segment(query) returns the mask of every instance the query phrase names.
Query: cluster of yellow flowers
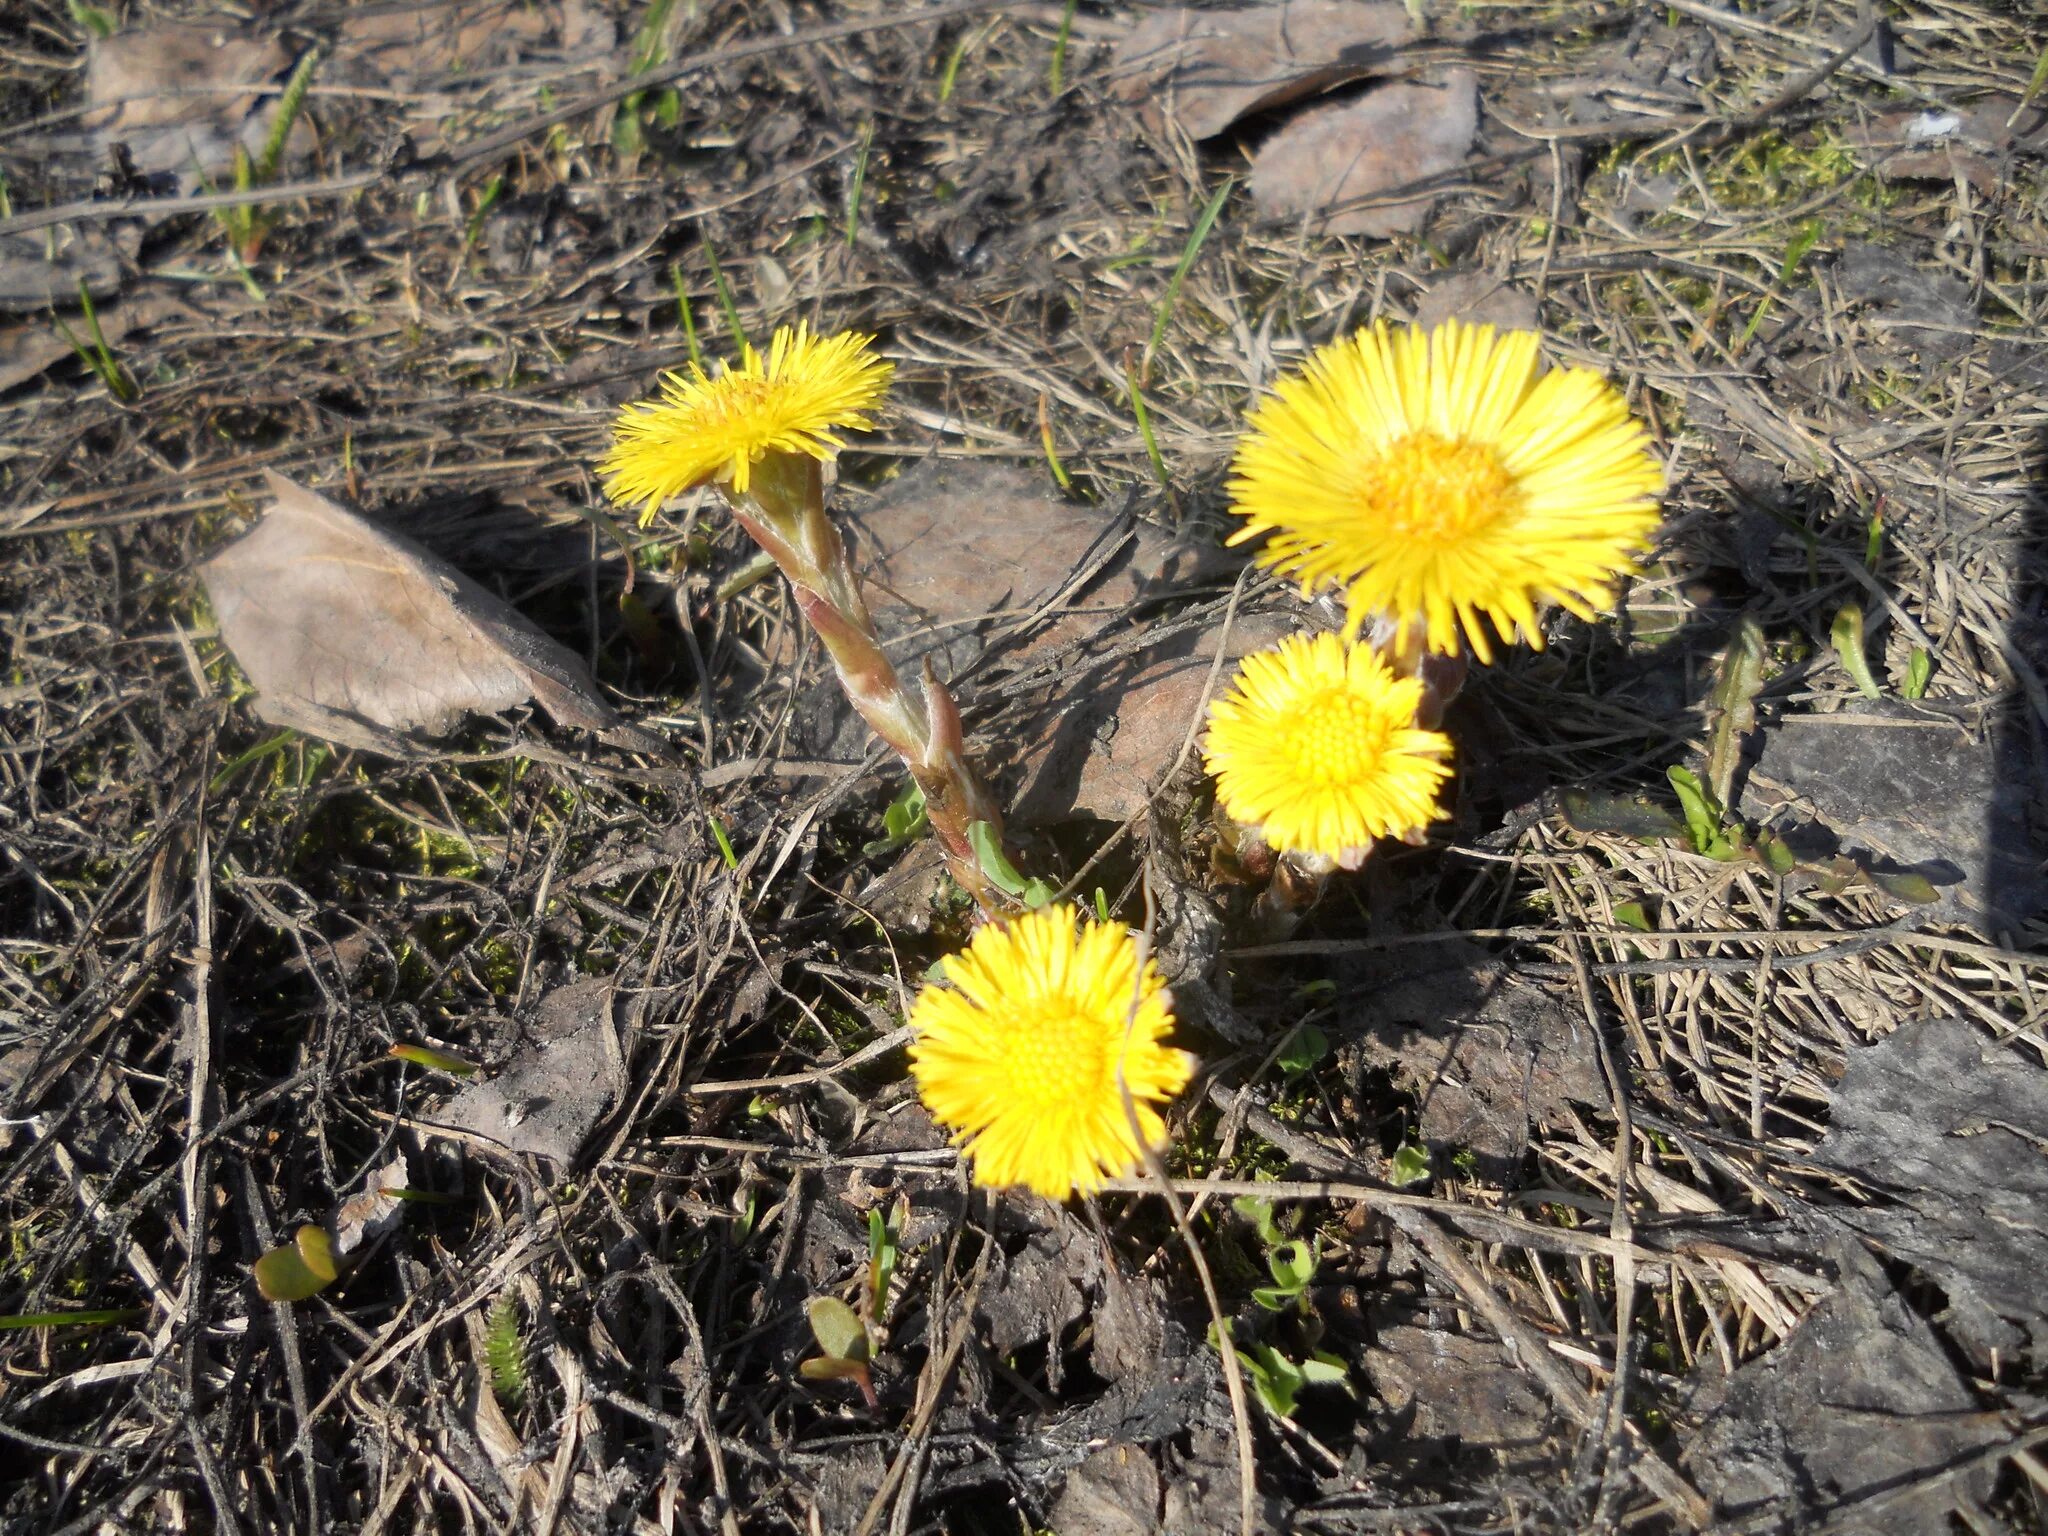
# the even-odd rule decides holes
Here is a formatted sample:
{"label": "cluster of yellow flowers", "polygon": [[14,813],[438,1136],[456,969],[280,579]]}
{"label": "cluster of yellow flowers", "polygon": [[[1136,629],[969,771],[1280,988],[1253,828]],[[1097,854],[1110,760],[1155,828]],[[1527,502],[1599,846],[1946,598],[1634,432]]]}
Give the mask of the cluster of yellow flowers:
{"label": "cluster of yellow flowers", "polygon": [[[1432,331],[1377,325],[1322,348],[1252,411],[1232,467],[1232,510],[1246,521],[1232,543],[1267,536],[1256,558],[1310,592],[1335,585],[1347,598],[1344,632],[1294,636],[1247,659],[1211,710],[1204,754],[1224,814],[1311,870],[1356,863],[1379,837],[1411,837],[1440,817],[1452,744],[1425,722],[1425,654],[1492,656],[1494,640],[1541,645],[1540,608],[1550,604],[1592,618],[1655,529],[1662,474],[1621,394],[1591,370],[1542,368],[1536,335],[1450,321]],[[1127,928],[1085,919],[1062,905],[982,928],[911,1006],[912,1068],[923,1102],[973,1158],[977,1182],[1064,1198],[1130,1171],[1164,1133],[1158,1109],[1191,1080],[1194,1058],[1165,1042],[1173,1022],[1164,982]],[[868,336],[817,337],[804,326],[778,331],[765,360],[750,347],[719,376],[668,374],[661,400],[624,409],[602,468],[608,495],[651,516],[665,499],[708,482],[743,495],[762,462],[831,458],[844,428],[865,428],[890,379]],[[1361,637],[1368,625],[1393,638],[1384,649]]]}

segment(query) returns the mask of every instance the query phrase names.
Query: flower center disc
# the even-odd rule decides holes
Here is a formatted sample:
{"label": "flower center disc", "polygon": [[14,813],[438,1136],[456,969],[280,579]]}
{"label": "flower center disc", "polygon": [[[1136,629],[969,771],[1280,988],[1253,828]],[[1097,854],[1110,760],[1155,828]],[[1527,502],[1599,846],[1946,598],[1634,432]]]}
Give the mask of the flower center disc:
{"label": "flower center disc", "polygon": [[1045,999],[1033,1010],[1013,1021],[1008,1032],[1009,1078],[1021,1108],[1035,1112],[1049,1112],[1093,1101],[1101,1095],[1106,1069],[1101,1023],[1077,1013],[1064,999]]}
{"label": "flower center disc", "polygon": [[1341,688],[1330,688],[1306,695],[1298,700],[1275,732],[1275,740],[1305,780],[1318,787],[1353,785],[1375,775],[1386,749],[1385,722],[1366,701]]}
{"label": "flower center disc", "polygon": [[1489,445],[1452,440],[1423,429],[1386,445],[1377,458],[1359,464],[1355,489],[1360,506],[1377,516],[1390,534],[1443,546],[1507,523],[1522,510],[1521,491]]}

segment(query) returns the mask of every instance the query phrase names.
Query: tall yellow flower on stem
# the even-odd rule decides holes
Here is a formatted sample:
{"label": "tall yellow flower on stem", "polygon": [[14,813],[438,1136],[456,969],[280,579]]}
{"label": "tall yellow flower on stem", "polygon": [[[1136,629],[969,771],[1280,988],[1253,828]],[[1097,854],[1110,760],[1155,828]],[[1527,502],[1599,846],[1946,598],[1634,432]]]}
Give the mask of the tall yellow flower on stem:
{"label": "tall yellow flower on stem", "polygon": [[818,338],[802,323],[776,331],[765,359],[748,343],[739,361],[712,377],[693,364],[691,373],[665,373],[659,400],[625,405],[614,424],[614,445],[598,467],[613,502],[639,505],[644,525],[667,499],[715,480],[743,496],[750,490],[754,467],[770,454],[798,454],[823,462],[843,448],[840,429],[866,430],[889,385],[894,366],[870,351],[874,337],[852,333]]}
{"label": "tall yellow flower on stem", "polygon": [[1001,816],[967,756],[957,706],[927,664],[920,691],[904,686],[882,646],[844,545],[826,512],[822,464],[838,454],[841,429],[864,428],[886,392],[893,366],[872,351],[873,337],[854,333],[820,338],[800,325],[776,331],[765,359],[750,345],[720,374],[668,374],[659,400],[625,405],[614,422],[613,447],[598,466],[611,500],[639,507],[644,524],[668,498],[708,483],[716,486],[743,528],[778,563],[805,619],[817,634],[850,701],[874,731],[900,755],[925,796],[927,816],[957,882],[989,913],[1008,906],[980,866],[969,829],[984,821],[999,840]]}
{"label": "tall yellow flower on stem", "polygon": [[1165,1129],[1155,1107],[1187,1086],[1194,1058],[1163,1043],[1173,1023],[1164,983],[1148,959],[1141,968],[1136,939],[1121,925],[1081,922],[1072,908],[1058,905],[978,930],[968,947],[943,963],[947,985],[927,985],[914,1000],[907,1020],[915,1038],[909,1053],[920,1098],[972,1158],[974,1181],[989,1188],[1023,1186],[1055,1201],[1131,1172],[1142,1158],[1123,1099],[1127,1091],[1146,1145],[1159,1144]]}
{"label": "tall yellow flower on stem", "polygon": [[1464,639],[1483,662],[1493,657],[1488,627],[1509,644],[1519,634],[1540,647],[1539,604],[1555,603],[1586,619],[1612,600],[1612,580],[1630,569],[1656,526],[1662,474],[1620,392],[1589,369],[1541,369],[1536,335],[1450,321],[1430,331],[1380,324],[1320,349],[1250,414],[1230,481],[1233,510],[1248,521],[1231,543],[1271,534],[1257,559],[1311,589],[1328,582],[1347,588],[1348,635],[1381,614],[1397,625],[1396,649],[1454,653]]}
{"label": "tall yellow flower on stem", "polygon": [[1277,648],[1246,657],[1230,690],[1212,703],[1204,751],[1222,809],[1242,826],[1256,828],[1268,846],[1321,867],[1358,865],[1377,838],[1409,836],[1444,815],[1437,798],[1449,774],[1450,738],[1416,724],[1426,685],[1416,677],[1398,676],[1375,648],[1324,634],[1288,636]]}

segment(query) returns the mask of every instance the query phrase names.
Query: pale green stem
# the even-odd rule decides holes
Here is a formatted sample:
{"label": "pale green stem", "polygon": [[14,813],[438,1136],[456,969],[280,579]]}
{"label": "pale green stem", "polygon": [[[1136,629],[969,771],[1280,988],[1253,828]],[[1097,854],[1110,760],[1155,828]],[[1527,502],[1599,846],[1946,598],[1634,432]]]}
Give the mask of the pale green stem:
{"label": "pale green stem", "polygon": [[988,821],[1000,838],[1001,815],[968,758],[956,704],[926,665],[921,692],[905,686],[882,647],[843,543],[825,511],[821,465],[804,454],[768,454],[754,467],[747,492],[720,485],[740,524],[783,571],[803,615],[823,645],[849,701],[881,739],[899,755],[926,797],[926,814],[956,880],[989,916],[1002,915],[1010,906],[980,868],[967,833],[973,821]]}

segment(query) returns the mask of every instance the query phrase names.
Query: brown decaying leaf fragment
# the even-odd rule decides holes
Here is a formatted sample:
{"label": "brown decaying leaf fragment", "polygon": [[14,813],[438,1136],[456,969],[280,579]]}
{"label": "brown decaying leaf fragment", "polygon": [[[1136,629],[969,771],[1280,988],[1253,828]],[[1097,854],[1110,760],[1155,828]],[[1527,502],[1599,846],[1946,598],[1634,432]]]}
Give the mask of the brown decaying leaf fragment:
{"label": "brown decaying leaf fragment", "polygon": [[1397,83],[1375,88],[1359,99],[1305,110],[1265,142],[1254,161],[1249,183],[1255,206],[1266,220],[1307,220],[1322,232],[1383,238],[1417,230],[1440,194],[1428,190],[1395,201],[1359,206],[1388,192],[1456,169],[1463,164],[1478,129],[1477,81],[1469,70],[1453,69],[1438,84]]}
{"label": "brown decaying leaf fragment", "polygon": [[200,568],[225,642],[258,691],[255,708],[262,719],[370,750],[403,753],[402,731],[444,732],[466,712],[492,713],[534,699],[561,723],[601,732],[620,725],[580,660],[505,603],[425,550],[281,476],[264,472],[274,505],[254,531],[220,551]]}
{"label": "brown decaying leaf fragment", "polygon": [[[174,174],[188,193],[230,166],[237,143],[254,157],[268,135],[276,97],[258,111],[262,90],[290,64],[290,54],[278,39],[260,37],[217,24],[160,22],[94,41],[87,70],[88,112],[83,120],[100,146],[123,144],[139,172]],[[293,149],[311,150],[311,129],[295,124]]]}
{"label": "brown decaying leaf fragment", "polygon": [[1179,7],[1145,14],[1115,49],[1113,93],[1124,100],[1157,103],[1195,140],[1212,137],[1243,116],[1323,91],[1342,82],[1385,71],[1394,49],[1410,36],[1410,23],[1404,6],[1348,0],[1284,0],[1283,4],[1198,12]]}

